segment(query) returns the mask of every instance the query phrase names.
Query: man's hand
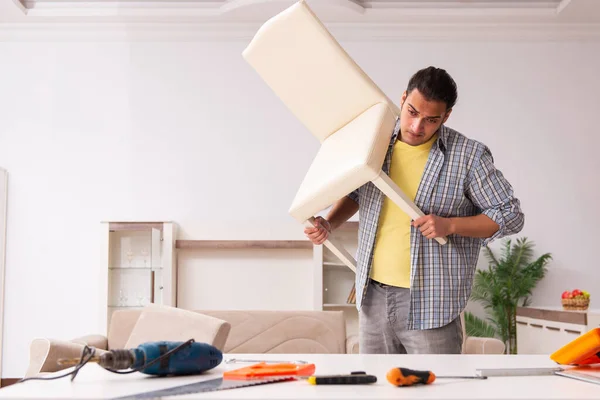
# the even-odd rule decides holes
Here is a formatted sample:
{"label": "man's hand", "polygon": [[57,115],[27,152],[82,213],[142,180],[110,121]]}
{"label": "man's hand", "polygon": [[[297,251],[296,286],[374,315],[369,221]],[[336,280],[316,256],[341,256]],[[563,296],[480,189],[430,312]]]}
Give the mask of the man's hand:
{"label": "man's hand", "polygon": [[444,237],[449,235],[453,233],[453,224],[451,219],[437,216],[432,214],[426,215],[417,219],[412,222],[412,226],[419,228],[421,232],[425,237],[429,239],[433,239],[437,237]]}
{"label": "man's hand", "polygon": [[315,227],[307,227],[304,229],[304,233],[313,244],[319,245],[325,242],[331,232],[331,227],[329,222],[325,219],[319,216],[314,219],[315,223]]}

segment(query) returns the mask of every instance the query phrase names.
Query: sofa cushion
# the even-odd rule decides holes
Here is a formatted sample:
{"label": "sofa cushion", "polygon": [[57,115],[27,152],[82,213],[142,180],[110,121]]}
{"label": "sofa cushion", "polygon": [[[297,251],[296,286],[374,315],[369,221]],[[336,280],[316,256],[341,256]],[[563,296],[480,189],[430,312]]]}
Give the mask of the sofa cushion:
{"label": "sofa cushion", "polygon": [[231,326],[228,322],[214,317],[191,311],[172,307],[156,305],[150,305],[143,309],[126,343],[124,348],[132,348],[146,342],[157,341],[186,341],[193,338],[197,342],[207,343],[214,346],[220,350],[224,348]]}
{"label": "sofa cushion", "polygon": [[344,315],[342,311],[304,311],[234,310],[230,311],[224,310],[200,310],[199,313],[212,316],[227,321],[231,324],[231,330],[224,349],[225,353],[284,353],[288,354],[331,353],[342,354],[346,352],[346,328]]}
{"label": "sofa cushion", "polygon": [[121,310],[116,310],[112,313],[108,330],[108,334],[107,338],[108,342],[108,349],[124,349],[132,330],[136,323],[143,309],[119,309]]}

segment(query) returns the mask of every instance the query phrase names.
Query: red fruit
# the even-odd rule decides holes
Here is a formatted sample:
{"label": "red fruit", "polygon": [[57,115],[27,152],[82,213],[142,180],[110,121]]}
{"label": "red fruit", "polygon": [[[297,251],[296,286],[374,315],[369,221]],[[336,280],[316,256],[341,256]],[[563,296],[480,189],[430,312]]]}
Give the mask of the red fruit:
{"label": "red fruit", "polygon": [[573,296],[571,292],[569,291],[564,291],[561,296],[561,298],[565,299],[570,298],[574,297]]}
{"label": "red fruit", "polygon": [[582,291],[578,289],[576,289],[571,292],[571,293],[573,297],[575,297],[583,295]]}

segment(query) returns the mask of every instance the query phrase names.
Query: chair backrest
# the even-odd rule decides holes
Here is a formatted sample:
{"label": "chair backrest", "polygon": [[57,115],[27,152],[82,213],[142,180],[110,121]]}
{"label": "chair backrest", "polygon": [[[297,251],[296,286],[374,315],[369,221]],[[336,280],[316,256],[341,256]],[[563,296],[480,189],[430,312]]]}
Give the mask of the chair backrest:
{"label": "chair backrest", "polygon": [[242,54],[244,58],[298,119],[321,142],[375,104],[382,102],[388,103],[391,109],[399,115],[399,110],[375,83],[369,78],[340,45],[305,2],[301,0],[270,19],[262,25]]}

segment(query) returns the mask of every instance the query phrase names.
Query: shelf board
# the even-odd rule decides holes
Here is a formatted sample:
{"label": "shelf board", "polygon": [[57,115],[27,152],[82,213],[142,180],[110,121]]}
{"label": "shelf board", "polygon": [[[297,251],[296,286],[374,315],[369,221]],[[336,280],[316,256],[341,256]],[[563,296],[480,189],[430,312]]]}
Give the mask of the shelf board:
{"label": "shelf board", "polygon": [[164,269],[162,267],[158,268],[154,268],[138,267],[109,267],[109,270],[142,270],[155,271]]}
{"label": "shelf board", "polygon": [[355,308],[356,306],[356,304],[341,303],[340,304],[332,303],[323,304],[323,307],[328,308]]}
{"label": "shelf board", "polygon": [[151,231],[153,228],[162,231],[164,222],[109,222],[109,230],[113,232],[116,231]]}
{"label": "shelf board", "polygon": [[313,249],[313,244],[307,240],[176,240],[176,249]]}
{"label": "shelf board", "polygon": [[350,269],[346,266],[347,265],[340,262],[332,262],[324,261],[323,264],[324,266],[333,267],[347,268]]}

